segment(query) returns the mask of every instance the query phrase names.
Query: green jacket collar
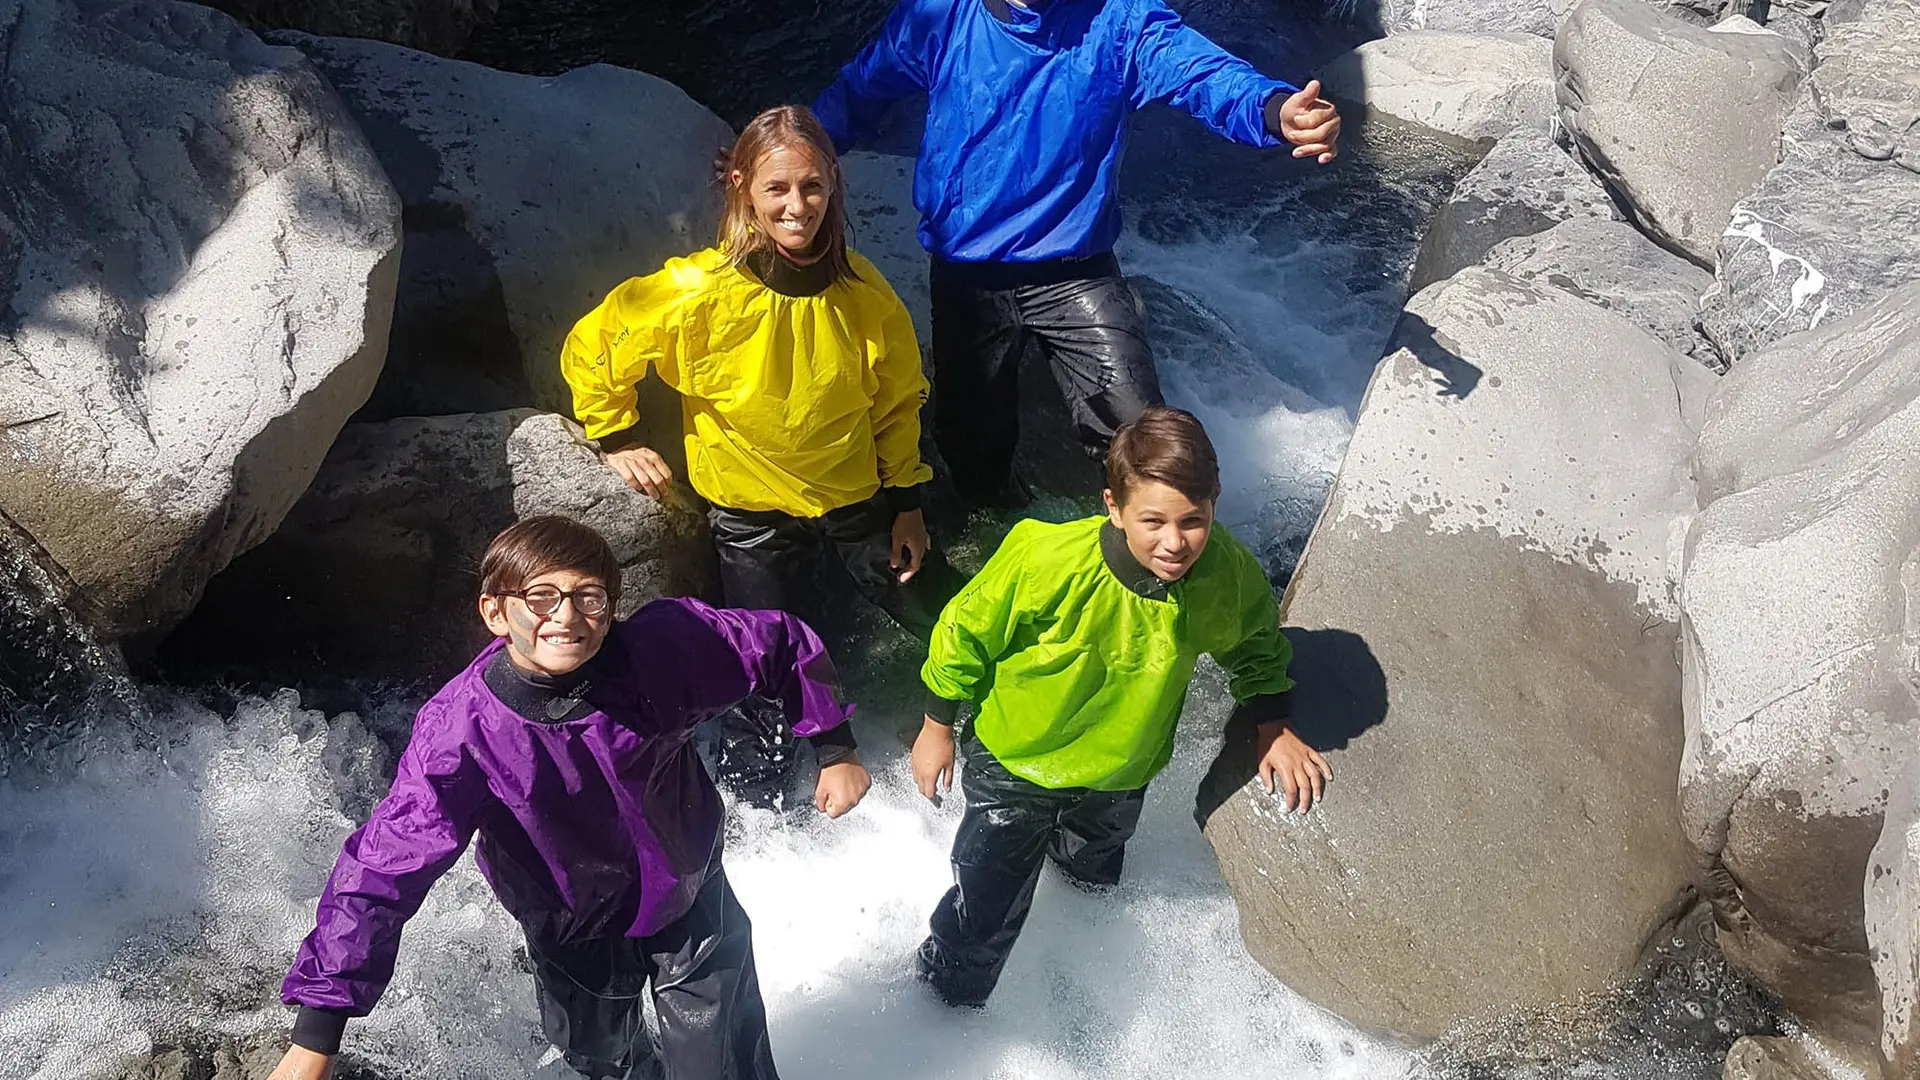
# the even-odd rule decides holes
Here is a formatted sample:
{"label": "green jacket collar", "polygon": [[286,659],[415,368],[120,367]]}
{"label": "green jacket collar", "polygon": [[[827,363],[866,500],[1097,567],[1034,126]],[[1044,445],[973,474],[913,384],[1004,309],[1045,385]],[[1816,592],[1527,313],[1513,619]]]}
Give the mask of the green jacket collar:
{"label": "green jacket collar", "polygon": [[1165,601],[1169,599],[1169,583],[1163,581],[1136,560],[1128,547],[1124,533],[1109,521],[1102,524],[1100,530],[1100,548],[1106,567],[1120,582],[1137,595],[1151,599]]}

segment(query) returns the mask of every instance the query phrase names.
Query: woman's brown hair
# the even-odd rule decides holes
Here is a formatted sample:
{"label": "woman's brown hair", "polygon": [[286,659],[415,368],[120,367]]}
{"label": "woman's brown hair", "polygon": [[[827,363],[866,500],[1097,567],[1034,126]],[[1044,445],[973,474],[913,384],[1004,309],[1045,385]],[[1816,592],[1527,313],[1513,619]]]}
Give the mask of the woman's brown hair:
{"label": "woman's brown hair", "polygon": [[1121,427],[1112,440],[1106,459],[1107,485],[1117,503],[1124,504],[1130,493],[1143,482],[1159,482],[1172,488],[1196,504],[1217,499],[1221,490],[1216,452],[1203,426],[1190,412],[1158,404],[1147,408],[1137,419]]}
{"label": "woman's brown hair", "polygon": [[[732,266],[739,267],[755,252],[773,246],[773,241],[756,228],[750,192],[755,167],[774,149],[807,150],[816,158],[829,181],[830,193],[825,216],[815,242],[826,246],[822,256],[836,282],[855,277],[847,250],[846,185],[830,138],[809,108],[789,105],[767,109],[747,124],[725,157],[720,178],[724,191],[724,208],[717,232],[717,244]],[[736,184],[732,179],[736,171],[742,179]]]}
{"label": "woman's brown hair", "polygon": [[543,515],[523,519],[506,528],[492,540],[481,559],[479,593],[494,596],[521,589],[529,579],[554,571],[570,571],[596,578],[606,587],[611,603],[617,607],[621,592],[620,564],[604,537],[590,526],[561,515]]}

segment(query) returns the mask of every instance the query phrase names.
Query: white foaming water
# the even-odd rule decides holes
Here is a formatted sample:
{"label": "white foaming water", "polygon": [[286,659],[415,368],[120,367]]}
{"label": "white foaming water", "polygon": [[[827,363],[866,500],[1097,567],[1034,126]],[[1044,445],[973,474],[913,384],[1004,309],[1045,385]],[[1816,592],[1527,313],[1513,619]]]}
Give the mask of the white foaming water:
{"label": "white foaming water", "polygon": [[[1303,1003],[1251,961],[1239,941],[1233,908],[1190,815],[1193,789],[1218,739],[1185,737],[1174,763],[1154,787],[1123,885],[1106,895],[1084,895],[1048,874],[1000,990],[984,1012],[956,1012],[934,1002],[909,977],[911,952],[949,879],[946,858],[960,800],[935,811],[912,792],[899,751],[878,755],[874,792],[852,816],[790,825],[751,811],[741,819],[725,865],[755,923],[756,952],[782,1074],[791,1078],[982,1078],[1157,1077],[1388,1078],[1407,1074],[1407,1061]],[[0,785],[0,1036],[0,1079],[103,1079],[158,1046],[207,1044],[225,1037],[277,1038],[289,1021],[276,993],[342,838],[383,787],[387,754],[351,715],[325,719],[284,696],[246,705],[230,720],[181,703],[163,723],[175,733],[163,750],[94,736],[78,767]],[[526,1077],[545,1052],[517,930],[466,859],[436,886],[405,934],[395,981],[377,1011],[350,1027],[347,1050],[379,1075],[427,1078]],[[1217,731],[1218,711],[1195,701],[1198,732]]]}

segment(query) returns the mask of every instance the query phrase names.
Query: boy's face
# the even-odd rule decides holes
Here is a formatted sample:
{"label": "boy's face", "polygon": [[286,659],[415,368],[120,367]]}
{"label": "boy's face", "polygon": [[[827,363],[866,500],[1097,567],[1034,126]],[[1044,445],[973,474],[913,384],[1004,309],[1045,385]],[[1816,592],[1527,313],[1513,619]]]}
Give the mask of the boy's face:
{"label": "boy's face", "polygon": [[[579,596],[569,596],[546,615],[539,615],[522,595],[482,595],[479,600],[480,613],[493,635],[507,639],[511,660],[523,670],[551,676],[563,675],[572,672],[598,652],[614,618],[610,603],[598,615],[583,615]],[[569,570],[553,570],[531,577],[516,592],[525,594],[543,586],[569,593],[595,588],[605,592],[605,583],[595,576]]]}
{"label": "boy's face", "polygon": [[1138,562],[1162,581],[1176,581],[1189,571],[1205,549],[1210,536],[1214,509],[1212,499],[1197,503],[1166,484],[1150,480],[1134,488],[1124,504],[1117,503],[1110,489],[1103,493],[1111,523],[1125,535],[1129,551]]}

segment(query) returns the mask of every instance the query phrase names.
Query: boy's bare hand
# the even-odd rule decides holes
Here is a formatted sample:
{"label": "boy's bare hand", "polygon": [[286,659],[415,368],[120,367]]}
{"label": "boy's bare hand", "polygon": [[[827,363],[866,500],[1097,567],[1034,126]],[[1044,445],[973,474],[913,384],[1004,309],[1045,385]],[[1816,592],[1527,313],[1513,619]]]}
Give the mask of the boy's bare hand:
{"label": "boy's bare hand", "polygon": [[1308,746],[1282,723],[1259,725],[1257,746],[1260,752],[1259,775],[1263,786],[1270,794],[1274,794],[1277,780],[1287,810],[1304,813],[1321,800],[1325,783],[1331,781],[1331,769],[1321,754]]}
{"label": "boy's bare hand", "polygon": [[641,446],[633,446],[605,455],[606,464],[631,487],[657,500],[666,498],[673,482],[672,472],[662,457],[652,449]]}
{"label": "boy's bare hand", "polygon": [[290,1047],[267,1080],[325,1080],[331,1074],[332,1057],[295,1045]]}
{"label": "boy's bare hand", "polygon": [[871,776],[856,755],[850,755],[840,761],[822,768],[816,785],[815,806],[830,818],[838,818],[856,807],[871,787]]}
{"label": "boy's bare hand", "polygon": [[916,739],[911,752],[911,768],[917,788],[923,796],[937,804],[942,793],[951,791],[954,773],[955,751],[952,727],[939,723],[930,716],[925,718],[921,732]]}
{"label": "boy's bare hand", "polygon": [[1295,146],[1293,156],[1297,158],[1315,156],[1320,164],[1330,163],[1337,154],[1337,144],[1342,122],[1334,104],[1320,95],[1321,86],[1318,80],[1312,80],[1302,89],[1286,99],[1281,106],[1281,135]]}
{"label": "boy's bare hand", "polygon": [[897,514],[893,525],[891,537],[890,565],[902,584],[910,581],[920,568],[931,542],[925,525],[922,510],[916,509]]}

